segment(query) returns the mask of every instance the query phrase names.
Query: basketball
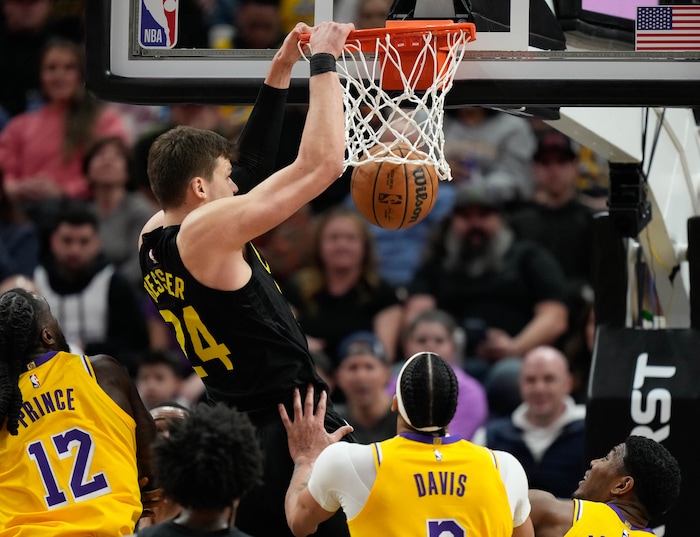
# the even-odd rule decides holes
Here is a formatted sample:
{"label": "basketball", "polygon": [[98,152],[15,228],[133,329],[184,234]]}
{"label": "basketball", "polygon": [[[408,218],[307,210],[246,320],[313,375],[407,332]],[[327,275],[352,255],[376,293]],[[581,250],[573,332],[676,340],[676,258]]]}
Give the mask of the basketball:
{"label": "basketball", "polygon": [[[416,224],[426,217],[434,205],[438,190],[438,177],[434,166],[427,164],[410,163],[398,164],[382,161],[371,161],[358,166],[353,170],[350,188],[353,201],[361,215],[369,222],[379,227],[391,230],[406,229]],[[394,152],[411,160],[425,158],[424,154],[403,143],[398,143],[391,148]],[[379,144],[370,150],[370,154],[379,156],[389,151]]]}

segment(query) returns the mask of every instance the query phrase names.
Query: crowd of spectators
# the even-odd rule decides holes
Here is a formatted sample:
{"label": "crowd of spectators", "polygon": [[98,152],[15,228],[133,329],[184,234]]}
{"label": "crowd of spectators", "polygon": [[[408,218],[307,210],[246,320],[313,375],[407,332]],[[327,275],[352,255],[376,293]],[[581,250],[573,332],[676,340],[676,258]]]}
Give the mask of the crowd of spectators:
{"label": "crowd of spectators", "polygon": [[[330,192],[260,239],[258,246],[295,312],[337,402],[365,441],[384,440],[396,422],[390,409],[394,378],[403,360],[419,350],[437,352],[453,366],[459,380],[460,399],[453,432],[470,439],[479,426],[493,437],[492,423],[515,424],[527,418],[522,369],[523,356],[544,346],[556,350],[567,375],[561,395],[569,410],[584,402],[592,352],[591,221],[606,190],[605,170],[591,166],[596,156],[542,123],[490,109],[473,107],[450,111],[445,122],[445,148],[455,181],[440,185],[438,201],[430,216],[413,228],[394,232],[371,226],[353,209],[347,175]],[[85,0],[0,0],[0,241],[0,282],[26,282],[46,297],[75,350],[110,353],[128,367],[150,409],[170,400],[191,408],[202,398],[202,386],[142,288],[136,248],[139,229],[157,209],[145,174],[148,149],[158,135],[179,124],[215,130],[235,142],[246,117],[246,108],[186,104],[143,108],[99,101],[85,89],[82,19]],[[290,0],[179,0],[184,23],[179,31],[180,47],[276,48],[292,23],[310,17],[309,2]],[[335,8],[362,28],[380,25],[392,2],[385,0],[344,0]],[[306,112],[301,105],[289,105],[285,117],[285,143],[275,161],[281,168],[294,153]],[[533,466],[547,455],[535,454]]]}

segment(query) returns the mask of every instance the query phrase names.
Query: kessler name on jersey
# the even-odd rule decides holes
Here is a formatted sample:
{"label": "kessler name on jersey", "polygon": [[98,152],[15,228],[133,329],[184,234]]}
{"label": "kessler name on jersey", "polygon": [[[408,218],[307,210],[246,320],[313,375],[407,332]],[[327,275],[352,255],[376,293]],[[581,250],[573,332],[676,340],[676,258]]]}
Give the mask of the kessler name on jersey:
{"label": "kessler name on jersey", "polygon": [[37,396],[32,397],[29,401],[23,400],[19,418],[19,422],[26,428],[32,423],[36,422],[42,417],[48,414],[59,411],[75,411],[75,401],[72,387],[65,390],[59,389],[45,392]]}
{"label": "kessler name on jersey", "polygon": [[155,269],[144,276],[144,287],[155,302],[158,302],[158,298],[164,291],[170,295],[184,301],[184,281],[180,278],[172,274],[161,269]]}

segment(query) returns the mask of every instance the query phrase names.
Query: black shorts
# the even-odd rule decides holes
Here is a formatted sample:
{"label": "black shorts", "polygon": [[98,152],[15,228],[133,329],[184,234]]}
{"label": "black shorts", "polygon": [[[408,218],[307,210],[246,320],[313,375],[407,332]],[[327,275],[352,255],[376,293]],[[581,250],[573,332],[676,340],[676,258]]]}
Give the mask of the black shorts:
{"label": "black shorts", "polygon": [[[251,491],[241,500],[236,517],[236,526],[243,531],[257,537],[293,536],[288,526],[284,510],[284,500],[293,471],[294,465],[289,453],[286,431],[277,410],[274,408],[274,413],[250,414],[251,418],[256,426],[258,437],[265,455],[263,485]],[[318,531],[314,535],[318,537],[349,537],[345,515],[341,509],[327,521],[319,525]],[[335,412],[329,400],[326,414],[325,425],[327,431],[332,432],[347,423]],[[344,436],[345,441],[355,442],[353,434]]]}

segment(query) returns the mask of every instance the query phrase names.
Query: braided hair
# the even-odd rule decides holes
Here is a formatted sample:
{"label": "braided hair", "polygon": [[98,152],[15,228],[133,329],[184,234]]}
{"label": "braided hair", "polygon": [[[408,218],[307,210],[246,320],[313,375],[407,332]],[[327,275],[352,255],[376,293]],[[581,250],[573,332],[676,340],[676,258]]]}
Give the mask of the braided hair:
{"label": "braided hair", "polygon": [[408,359],[399,373],[396,390],[399,413],[407,424],[418,431],[434,433],[444,435],[446,428],[454,416],[457,407],[458,389],[458,382],[452,367],[437,354],[430,352],[419,352]]}
{"label": "braided hair", "polygon": [[43,310],[41,302],[35,295],[23,289],[17,288],[6,292],[0,297],[0,424],[4,423],[11,435],[17,435],[18,431],[20,411],[22,402],[22,396],[18,383],[20,375],[24,369],[27,356],[37,348],[41,329],[39,321]]}

